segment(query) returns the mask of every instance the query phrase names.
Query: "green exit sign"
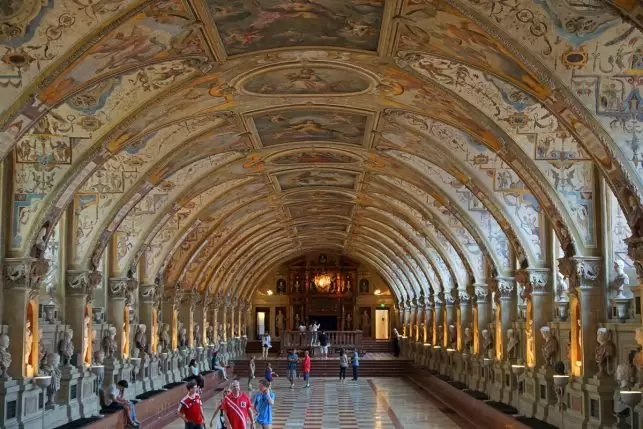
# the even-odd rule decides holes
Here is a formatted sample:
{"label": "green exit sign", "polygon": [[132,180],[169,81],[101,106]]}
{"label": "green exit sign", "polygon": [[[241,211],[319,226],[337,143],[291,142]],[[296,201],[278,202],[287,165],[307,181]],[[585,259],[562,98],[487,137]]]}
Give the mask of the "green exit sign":
{"label": "green exit sign", "polygon": [[381,308],[384,308],[385,306],[384,302],[383,304],[382,302],[380,305]]}

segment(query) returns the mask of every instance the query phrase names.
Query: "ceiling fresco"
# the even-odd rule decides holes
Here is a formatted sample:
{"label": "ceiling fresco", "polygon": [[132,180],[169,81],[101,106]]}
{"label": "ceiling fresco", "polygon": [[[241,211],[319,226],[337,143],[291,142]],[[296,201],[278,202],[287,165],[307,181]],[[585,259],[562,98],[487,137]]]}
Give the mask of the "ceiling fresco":
{"label": "ceiling fresco", "polygon": [[169,292],[181,288],[250,296],[270,270],[282,261],[316,250],[342,253],[377,269],[400,300],[473,287],[525,267],[553,267],[552,248],[562,248],[560,256],[600,256],[605,212],[610,219],[614,256],[634,269],[623,240],[643,231],[643,175],[641,71],[643,67],[643,36],[635,7],[620,1],[588,4],[549,0],[318,0],[63,0],[52,2],[25,0],[0,9],[0,152],[4,162],[7,208],[4,218],[7,257],[37,256],[45,243],[68,243],[61,269],[88,270],[102,268],[108,254],[110,276],[138,272],[143,283],[163,279]]}

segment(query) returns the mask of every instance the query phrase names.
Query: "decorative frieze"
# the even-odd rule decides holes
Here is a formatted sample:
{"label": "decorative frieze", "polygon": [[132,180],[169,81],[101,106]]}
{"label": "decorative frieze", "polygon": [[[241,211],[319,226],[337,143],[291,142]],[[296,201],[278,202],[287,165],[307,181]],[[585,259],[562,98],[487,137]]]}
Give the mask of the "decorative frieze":
{"label": "decorative frieze", "polygon": [[601,257],[573,257],[571,258],[563,258],[559,259],[559,269],[563,276],[568,279],[570,290],[581,289],[597,289],[600,287],[601,273]]}
{"label": "decorative frieze", "polygon": [[125,277],[121,278],[110,278],[108,284],[108,295],[110,299],[123,299],[127,301],[132,301],[132,291],[137,287],[137,282],[130,278]]}
{"label": "decorative frieze", "polygon": [[514,290],[515,292],[515,280],[512,278],[497,278],[497,292],[501,299],[508,300],[512,299],[515,295]]}
{"label": "decorative frieze", "polygon": [[66,274],[65,294],[68,296],[86,296],[90,302],[94,290],[100,283],[102,279],[102,272],[91,270],[68,270]]}

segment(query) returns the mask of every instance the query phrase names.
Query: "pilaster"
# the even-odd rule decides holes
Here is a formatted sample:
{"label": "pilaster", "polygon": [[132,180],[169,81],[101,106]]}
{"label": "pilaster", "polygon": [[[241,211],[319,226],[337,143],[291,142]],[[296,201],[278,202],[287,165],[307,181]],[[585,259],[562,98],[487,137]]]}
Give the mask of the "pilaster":
{"label": "pilaster", "polygon": [[102,279],[102,273],[92,270],[67,270],[66,274],[65,291],[65,319],[67,324],[71,326],[77,340],[74,343],[75,348],[74,352],[77,354],[76,365],[83,372],[91,363],[93,354],[91,340],[92,324],[93,322],[91,305],[93,292]]}
{"label": "pilaster", "polygon": [[500,334],[497,339],[499,342],[501,349],[501,359],[506,360],[509,358],[507,350],[508,341],[504,336],[511,327],[516,318],[516,310],[517,306],[516,297],[516,283],[514,278],[500,277],[497,280],[497,287],[500,298],[500,325]]}

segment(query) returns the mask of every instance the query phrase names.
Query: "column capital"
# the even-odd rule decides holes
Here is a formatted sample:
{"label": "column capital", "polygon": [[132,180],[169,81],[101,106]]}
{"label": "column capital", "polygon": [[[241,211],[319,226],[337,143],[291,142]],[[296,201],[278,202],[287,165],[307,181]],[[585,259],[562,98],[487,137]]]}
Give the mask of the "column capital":
{"label": "column capital", "polygon": [[458,293],[458,297],[460,305],[471,305],[472,303],[472,297],[467,291],[463,290],[459,290]]}
{"label": "column capital", "polygon": [[571,257],[569,258],[563,258],[559,259],[559,270],[564,277],[569,279],[569,286],[571,290],[579,289],[584,290],[592,289],[600,287],[601,275],[601,257]]}
{"label": "column capital", "polygon": [[474,284],[474,292],[476,299],[477,302],[486,302],[489,300],[490,296],[490,289],[488,285],[484,284]]}
{"label": "column capital", "polygon": [[110,299],[116,299],[131,300],[132,291],[136,286],[136,281],[130,278],[126,277],[119,277],[115,278],[110,278],[108,281],[108,295]]}
{"label": "column capital", "polygon": [[455,297],[453,294],[454,291],[448,291],[444,293],[444,298],[447,306],[452,306],[456,304],[457,300],[457,294]]}
{"label": "column capital", "polygon": [[7,289],[27,289],[38,290],[43,279],[47,272],[49,265],[49,260],[36,258],[8,258],[3,261],[3,266],[4,284]]}
{"label": "column capital", "polygon": [[550,283],[551,275],[551,268],[527,268],[523,269],[517,270],[515,274],[515,279],[522,289],[520,296],[524,300],[528,299],[532,293],[539,294],[544,294],[550,291],[551,281]]}
{"label": "column capital", "polygon": [[144,302],[149,304],[153,304],[156,300],[157,295],[159,291],[157,284],[143,284],[139,286],[139,294],[140,302]]}
{"label": "column capital", "polygon": [[65,293],[69,296],[87,296],[90,300],[94,290],[102,280],[102,273],[94,270],[67,270],[66,275]]}
{"label": "column capital", "polygon": [[639,279],[643,279],[643,237],[633,236],[625,240],[628,247],[628,256],[633,260],[637,275]]}
{"label": "column capital", "polygon": [[516,282],[514,278],[504,277],[498,277],[496,280],[497,288],[497,292],[501,299],[508,300],[512,299],[516,295],[514,294]]}

